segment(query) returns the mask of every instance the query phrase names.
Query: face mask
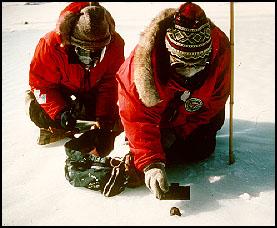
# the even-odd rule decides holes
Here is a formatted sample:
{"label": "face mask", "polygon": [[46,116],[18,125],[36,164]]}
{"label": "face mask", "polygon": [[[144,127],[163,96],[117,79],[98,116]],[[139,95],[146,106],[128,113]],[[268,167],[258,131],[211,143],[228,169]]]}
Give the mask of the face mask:
{"label": "face mask", "polygon": [[101,62],[104,57],[106,49],[106,47],[93,51],[80,48],[81,47],[75,47],[75,51],[77,55],[79,60],[86,65],[90,65],[94,67],[95,67],[97,63]]}

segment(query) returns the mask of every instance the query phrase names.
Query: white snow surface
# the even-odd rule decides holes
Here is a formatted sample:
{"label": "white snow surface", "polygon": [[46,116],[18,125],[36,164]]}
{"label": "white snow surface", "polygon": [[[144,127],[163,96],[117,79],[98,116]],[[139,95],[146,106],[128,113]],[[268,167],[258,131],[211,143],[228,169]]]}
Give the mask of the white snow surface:
{"label": "white snow surface", "polygon": [[[221,226],[242,225],[252,226],[261,225],[275,225],[275,76],[275,2],[244,2],[235,3],[235,22],[234,41],[235,62],[234,77],[234,131],[233,135],[235,163],[228,165],[229,137],[229,99],[226,105],[226,120],[224,126],[218,133],[215,154],[205,162],[186,166],[175,166],[167,169],[169,181],[191,186],[191,199],[184,201],[161,201],[156,199],[145,186],[133,189],[128,188],[119,195],[108,198],[95,191],[74,187],[65,179],[64,172],[65,153],[63,145],[68,139],[44,146],[37,145],[38,128],[27,118],[24,107],[24,93],[28,86],[28,77],[29,65],[39,38],[54,27],[60,12],[68,3],[64,2],[43,3],[27,5],[21,2],[2,3],[2,226],[21,225],[28,226],[41,225],[87,225],[91,226],[110,225],[160,225],[184,226],[209,225]],[[125,40],[125,58],[136,45],[140,33],[162,9],[179,6],[181,2],[103,2],[102,4],[110,11],[116,22],[117,30]],[[230,23],[229,2],[198,2],[208,17],[216,23],[229,38]],[[128,152],[128,146],[124,145],[124,132],[116,138],[115,149],[110,156],[121,156]],[[170,216],[169,209],[174,206],[180,209],[182,216]]]}

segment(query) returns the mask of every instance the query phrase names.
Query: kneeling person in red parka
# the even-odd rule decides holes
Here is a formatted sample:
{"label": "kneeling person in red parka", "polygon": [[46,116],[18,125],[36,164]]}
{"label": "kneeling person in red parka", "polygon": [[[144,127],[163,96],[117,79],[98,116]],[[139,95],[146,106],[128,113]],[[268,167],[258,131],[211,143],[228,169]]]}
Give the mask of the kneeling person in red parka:
{"label": "kneeling person in red parka", "polygon": [[38,140],[38,144],[47,144],[76,133],[76,119],[95,121],[97,128],[112,130],[119,119],[117,103],[117,83],[115,77],[116,72],[124,61],[124,41],[121,37],[115,30],[115,23],[110,13],[98,3],[80,2],[75,2],[68,5],[60,14],[55,30],[48,33],[39,40],[32,60],[30,65],[29,78],[29,83],[31,90],[27,91],[26,96],[26,101],[28,112],[32,121],[40,128],[40,135]]}
{"label": "kneeling person in red parka", "polygon": [[230,44],[227,37],[211,20],[207,18],[204,11],[197,5],[193,3],[184,3],[177,9],[166,9],[156,16],[142,34],[139,43],[117,72],[117,79],[119,83],[119,111],[131,152],[134,157],[134,162],[136,169],[145,175],[145,183],[158,199],[169,189],[165,171],[165,164],[173,164],[177,162],[193,162],[203,160],[209,157],[214,151],[216,143],[216,133],[222,127],[225,117],[225,104],[230,92]]}

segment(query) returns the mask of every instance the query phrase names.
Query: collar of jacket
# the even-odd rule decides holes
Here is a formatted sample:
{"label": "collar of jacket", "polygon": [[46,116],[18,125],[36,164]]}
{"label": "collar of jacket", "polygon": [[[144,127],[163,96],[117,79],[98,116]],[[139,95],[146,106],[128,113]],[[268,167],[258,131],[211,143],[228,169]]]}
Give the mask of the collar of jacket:
{"label": "collar of jacket", "polygon": [[152,20],[150,24],[141,34],[139,42],[136,50],[134,56],[134,83],[136,87],[140,99],[146,107],[152,107],[156,105],[161,102],[161,100],[157,91],[154,80],[153,75],[152,61],[151,54],[154,48],[164,43],[164,39],[166,30],[170,25],[173,21],[175,13],[177,9],[173,8],[169,8],[162,11]]}

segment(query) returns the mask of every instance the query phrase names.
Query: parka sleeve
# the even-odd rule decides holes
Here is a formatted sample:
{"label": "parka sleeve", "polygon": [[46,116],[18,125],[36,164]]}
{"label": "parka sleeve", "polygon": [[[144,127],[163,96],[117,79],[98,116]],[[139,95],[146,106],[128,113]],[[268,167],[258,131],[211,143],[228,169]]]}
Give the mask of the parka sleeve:
{"label": "parka sleeve", "polygon": [[147,165],[157,161],[165,161],[165,155],[161,144],[160,137],[160,129],[159,125],[161,118],[160,114],[164,108],[163,104],[159,104],[153,107],[146,107],[139,99],[133,80],[130,79],[133,71],[129,68],[132,68],[132,61],[129,59],[124,62],[117,75],[118,80],[119,84],[119,111],[121,119],[129,144],[130,150],[134,157],[134,162],[135,166],[138,170],[143,171],[143,168]]}
{"label": "parka sleeve", "polygon": [[121,65],[124,61],[124,40],[118,35],[116,38],[115,42],[112,46],[109,55],[108,65],[105,73],[101,79],[100,83],[97,89],[96,100],[96,117],[101,120],[108,122],[112,125],[117,118],[119,118],[118,107],[117,103],[118,101],[118,85],[116,79],[116,73]]}
{"label": "parka sleeve", "polygon": [[41,38],[37,46],[36,47],[34,55],[30,65],[29,78],[29,84],[37,99],[41,106],[46,112],[50,117],[53,121],[58,115],[66,106],[65,101],[59,89],[59,84],[61,79],[61,75],[59,71],[59,67],[57,65],[57,60],[53,52],[53,47],[49,46],[44,38]]}

